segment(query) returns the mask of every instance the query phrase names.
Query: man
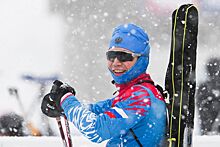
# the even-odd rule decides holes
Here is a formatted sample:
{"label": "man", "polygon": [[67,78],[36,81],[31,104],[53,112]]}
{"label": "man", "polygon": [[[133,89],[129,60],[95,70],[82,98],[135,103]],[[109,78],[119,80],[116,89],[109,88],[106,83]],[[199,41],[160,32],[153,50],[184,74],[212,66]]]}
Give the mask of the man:
{"label": "man", "polygon": [[108,62],[108,68],[114,80],[115,84],[118,89],[118,93],[114,98],[99,102],[95,104],[91,104],[87,107],[85,107],[79,102],[75,96],[75,90],[71,87],[56,80],[53,85],[60,85],[56,87],[53,87],[49,95],[56,104],[56,110],[59,112],[55,112],[48,107],[49,100],[48,96],[45,97],[42,104],[42,110],[46,115],[54,117],[60,116],[63,110],[69,121],[75,125],[83,135],[92,141],[99,143],[105,140],[109,140],[106,146],[122,146],[133,147],[137,146],[156,147],[160,145],[165,136],[166,114],[164,98],[154,85],[154,83],[150,77],[150,75],[145,73],[147,69],[149,61],[149,53],[150,49],[148,36],[143,29],[133,24],[124,24],[126,25],[121,25],[115,28],[110,43],[109,48],[106,54]]}
{"label": "man", "polygon": [[210,58],[207,63],[206,66],[207,80],[202,83],[199,85],[196,98],[197,98],[197,105],[199,114],[199,118],[201,122],[200,126],[202,126],[200,130],[202,135],[217,134],[219,134],[220,132],[219,117],[220,119],[220,106],[219,108],[220,102],[220,75],[219,77],[220,71],[220,59],[215,57],[216,58]]}
{"label": "man", "polygon": [[25,136],[23,123],[24,123],[23,117],[22,117],[19,115],[13,112],[9,112],[11,113],[7,113],[1,116],[0,117],[0,136]]}

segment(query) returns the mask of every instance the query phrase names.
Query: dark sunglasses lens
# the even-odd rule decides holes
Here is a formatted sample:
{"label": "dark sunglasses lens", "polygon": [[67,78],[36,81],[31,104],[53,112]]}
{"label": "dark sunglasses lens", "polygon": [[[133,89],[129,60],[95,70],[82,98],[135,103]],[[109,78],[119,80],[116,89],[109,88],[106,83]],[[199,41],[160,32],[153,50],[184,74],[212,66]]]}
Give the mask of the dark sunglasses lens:
{"label": "dark sunglasses lens", "polygon": [[117,57],[115,53],[116,52],[109,51],[106,53],[107,59],[107,60],[111,61],[115,61],[113,60]]}
{"label": "dark sunglasses lens", "polygon": [[117,57],[118,60],[122,62],[131,61],[133,61],[134,58],[133,58],[132,54],[124,52],[114,51],[109,51],[105,54],[107,55],[107,59],[110,61],[115,61],[113,60]]}
{"label": "dark sunglasses lens", "polygon": [[133,61],[134,58],[133,58],[132,54],[123,52],[119,52],[118,56],[117,57],[119,61],[124,62],[129,61]]}

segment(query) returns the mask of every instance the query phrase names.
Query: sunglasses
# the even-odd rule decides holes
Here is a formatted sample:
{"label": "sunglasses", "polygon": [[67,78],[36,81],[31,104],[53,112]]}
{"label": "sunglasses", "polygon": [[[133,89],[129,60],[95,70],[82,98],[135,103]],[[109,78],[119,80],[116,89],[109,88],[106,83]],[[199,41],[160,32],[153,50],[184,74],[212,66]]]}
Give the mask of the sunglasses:
{"label": "sunglasses", "polygon": [[133,53],[128,53],[120,51],[110,51],[106,52],[107,61],[108,60],[112,62],[115,60],[116,57],[120,62],[133,61],[135,57],[137,57],[141,56],[141,54]]}

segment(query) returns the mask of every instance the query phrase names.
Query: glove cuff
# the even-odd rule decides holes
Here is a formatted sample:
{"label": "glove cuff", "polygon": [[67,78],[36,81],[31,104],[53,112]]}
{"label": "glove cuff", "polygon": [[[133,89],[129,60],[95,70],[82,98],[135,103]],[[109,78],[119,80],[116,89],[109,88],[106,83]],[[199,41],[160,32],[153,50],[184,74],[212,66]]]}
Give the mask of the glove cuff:
{"label": "glove cuff", "polygon": [[61,105],[64,100],[70,96],[73,95],[71,92],[69,92],[67,93],[61,97],[60,104]]}

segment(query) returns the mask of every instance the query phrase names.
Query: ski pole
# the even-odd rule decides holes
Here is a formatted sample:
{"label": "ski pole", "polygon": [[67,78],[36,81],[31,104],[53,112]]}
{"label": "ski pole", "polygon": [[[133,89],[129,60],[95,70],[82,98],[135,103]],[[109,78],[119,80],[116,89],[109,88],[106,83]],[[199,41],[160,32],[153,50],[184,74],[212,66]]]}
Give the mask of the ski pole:
{"label": "ski pole", "polygon": [[66,132],[68,141],[69,147],[72,147],[72,141],[71,137],[69,124],[66,116],[64,115],[65,124],[66,128]]}
{"label": "ski pole", "polygon": [[68,147],[67,142],[65,138],[65,136],[64,131],[62,126],[61,117],[56,117],[56,119],[59,129],[60,133],[63,143],[64,147]]}
{"label": "ski pole", "polygon": [[[63,114],[64,118],[65,125],[66,131],[66,138],[64,134],[64,130],[62,126],[61,117],[56,117],[57,122],[59,129],[60,133],[64,146],[64,147],[68,147],[72,147],[72,142],[70,132],[69,124],[66,116],[64,115]],[[57,80],[56,82],[55,80],[52,87],[52,91],[56,91],[63,83]],[[68,146],[67,145],[67,139],[68,141]]]}

